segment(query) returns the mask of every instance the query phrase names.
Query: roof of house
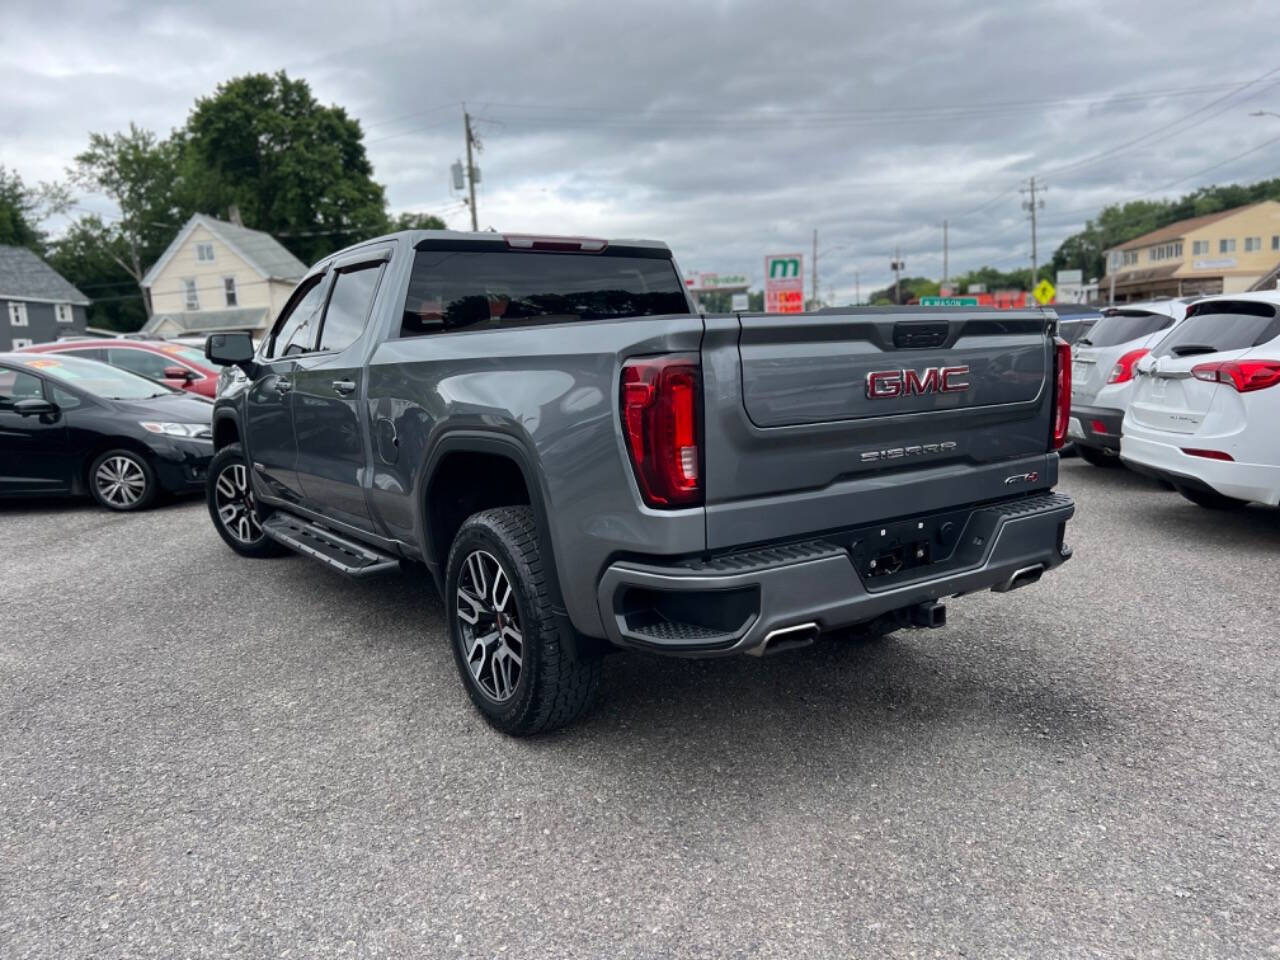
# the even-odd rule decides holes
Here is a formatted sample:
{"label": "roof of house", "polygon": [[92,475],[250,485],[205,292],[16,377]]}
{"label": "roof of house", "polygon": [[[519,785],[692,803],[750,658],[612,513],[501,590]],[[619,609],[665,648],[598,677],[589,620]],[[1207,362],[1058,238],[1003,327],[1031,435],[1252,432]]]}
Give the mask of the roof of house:
{"label": "roof of house", "polygon": [[0,299],[40,300],[58,302],[68,302],[85,305],[89,304],[89,298],[63,277],[32,251],[25,248],[0,245]]}
{"label": "roof of house", "polygon": [[224,221],[202,214],[196,214],[191,217],[156,263],[148,270],[142,281],[142,286],[150,286],[156,276],[186,242],[197,226],[202,226],[230,248],[266,279],[296,281],[306,273],[307,267],[272,236],[267,233]]}
{"label": "roof of house", "polygon": [[253,308],[238,308],[215,310],[159,313],[150,318],[139,332],[154,333],[165,327],[174,327],[186,333],[216,332],[230,330],[248,330],[265,328],[270,318],[268,307]]}
{"label": "roof of house", "polygon": [[1127,250],[1144,247],[1181,238],[1195,230],[1265,203],[1272,203],[1276,201],[1262,201],[1257,203],[1220,211],[1198,217],[1182,220],[1127,241],[1112,249]]}

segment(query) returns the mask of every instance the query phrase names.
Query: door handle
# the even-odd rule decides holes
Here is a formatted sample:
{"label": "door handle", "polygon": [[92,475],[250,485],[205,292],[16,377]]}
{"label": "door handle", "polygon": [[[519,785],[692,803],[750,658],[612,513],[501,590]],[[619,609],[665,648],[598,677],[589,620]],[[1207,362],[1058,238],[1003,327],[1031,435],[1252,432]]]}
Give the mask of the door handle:
{"label": "door handle", "polygon": [[333,389],[339,394],[344,396],[349,395],[356,390],[356,383],[347,379],[340,379],[332,382]]}
{"label": "door handle", "polygon": [[274,389],[279,393],[283,394],[289,392],[292,387],[292,381],[284,377],[278,377],[275,382]]}

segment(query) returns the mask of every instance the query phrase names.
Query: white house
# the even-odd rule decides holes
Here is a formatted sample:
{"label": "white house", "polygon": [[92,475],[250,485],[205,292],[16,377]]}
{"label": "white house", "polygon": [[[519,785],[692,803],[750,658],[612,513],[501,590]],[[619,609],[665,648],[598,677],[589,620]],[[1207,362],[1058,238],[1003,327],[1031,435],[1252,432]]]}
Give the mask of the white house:
{"label": "white house", "polygon": [[153,315],[142,331],[162,336],[194,335],[233,330],[251,331],[256,335],[266,331],[307,267],[269,234],[197,213],[187,222],[157,262],[149,270],[141,282],[151,302]]}

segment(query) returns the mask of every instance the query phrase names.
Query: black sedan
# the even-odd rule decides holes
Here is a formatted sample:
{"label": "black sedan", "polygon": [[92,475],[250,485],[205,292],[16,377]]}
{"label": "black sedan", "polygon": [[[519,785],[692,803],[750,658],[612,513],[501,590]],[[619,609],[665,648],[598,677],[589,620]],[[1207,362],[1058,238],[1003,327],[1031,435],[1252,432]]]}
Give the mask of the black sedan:
{"label": "black sedan", "polygon": [[26,353],[0,353],[0,496],[45,496],[90,494],[99,504],[113,510],[138,510],[150,505],[161,492],[201,492],[212,453],[211,423],[212,402],[103,363],[73,357]]}

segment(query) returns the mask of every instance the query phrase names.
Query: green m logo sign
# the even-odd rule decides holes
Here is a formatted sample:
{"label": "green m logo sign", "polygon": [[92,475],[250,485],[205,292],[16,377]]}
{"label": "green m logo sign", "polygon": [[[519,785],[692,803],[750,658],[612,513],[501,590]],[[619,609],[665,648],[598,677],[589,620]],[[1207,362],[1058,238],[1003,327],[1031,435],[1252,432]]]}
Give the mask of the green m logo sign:
{"label": "green m logo sign", "polygon": [[770,279],[777,279],[798,278],[800,274],[800,260],[796,257],[782,257],[769,260],[769,269],[768,274]]}

